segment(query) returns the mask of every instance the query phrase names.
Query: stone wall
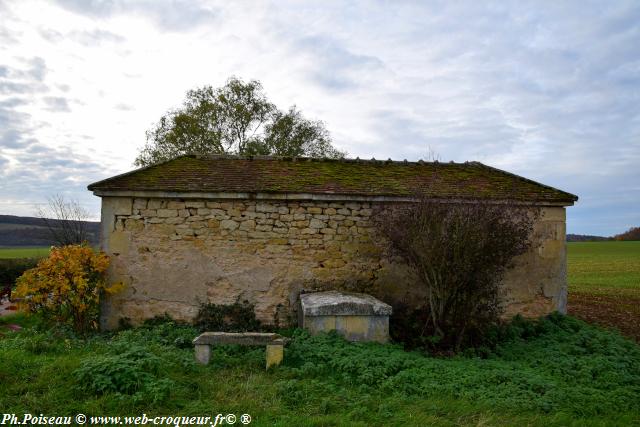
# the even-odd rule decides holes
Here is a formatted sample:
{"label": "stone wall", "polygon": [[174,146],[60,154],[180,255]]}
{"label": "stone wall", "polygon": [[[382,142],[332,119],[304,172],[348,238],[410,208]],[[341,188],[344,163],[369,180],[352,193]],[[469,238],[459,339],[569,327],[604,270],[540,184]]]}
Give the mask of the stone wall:
{"label": "stone wall", "polygon": [[[386,258],[372,222],[378,205],[366,202],[275,201],[174,199],[103,197],[102,218],[102,248],[112,256],[109,280],[125,282],[126,291],[107,300],[103,305],[102,327],[109,329],[117,326],[118,318],[127,317],[134,323],[165,312],[178,319],[191,320],[202,302],[225,304],[246,301],[255,304],[257,317],[264,322],[284,324],[294,319],[297,299],[301,290],[339,289],[366,292],[390,303],[420,300],[421,291],[407,267]],[[508,274],[504,284],[509,310],[534,315],[564,308],[566,296],[564,226],[564,207],[546,208],[536,226],[538,245],[518,260],[518,266]]]}

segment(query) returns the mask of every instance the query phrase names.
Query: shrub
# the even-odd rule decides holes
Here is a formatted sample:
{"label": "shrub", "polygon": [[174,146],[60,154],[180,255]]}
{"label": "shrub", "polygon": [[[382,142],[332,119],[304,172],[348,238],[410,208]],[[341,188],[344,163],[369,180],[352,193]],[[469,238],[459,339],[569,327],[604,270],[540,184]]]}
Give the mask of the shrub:
{"label": "shrub", "polygon": [[[428,322],[416,327],[414,334],[428,337],[428,345],[439,350],[459,350],[463,347],[477,345],[490,327],[498,321],[501,307],[500,300],[500,282],[516,256],[523,254],[530,246],[530,237],[537,211],[510,203],[493,203],[479,200],[469,203],[449,203],[418,196],[416,202],[387,209],[378,218],[380,231],[387,239],[391,252],[405,261],[416,273],[425,291]],[[405,323],[412,323],[409,318]]]}
{"label": "shrub", "polygon": [[405,303],[396,303],[393,307],[393,311],[389,321],[389,331],[392,342],[403,343],[406,349],[411,349],[422,348],[428,346],[429,337],[425,336],[424,330],[429,321],[429,312],[427,307],[423,305],[417,308],[414,308]]}
{"label": "shrub", "polygon": [[254,306],[245,301],[242,303],[237,303],[229,305],[220,305],[208,303],[206,304],[201,304],[198,314],[193,323],[202,331],[237,332],[257,331],[262,329],[261,323],[256,319],[255,315]]}
{"label": "shrub", "polygon": [[0,288],[4,285],[13,285],[18,277],[19,277],[26,271],[36,266],[38,262],[38,258],[18,258],[14,259],[0,259]]}
{"label": "shrub", "polygon": [[105,280],[105,272],[109,264],[109,257],[102,253],[95,253],[90,247],[82,245],[71,245],[58,248],[53,248],[48,258],[42,259],[35,268],[26,271],[17,281],[15,296],[23,299],[20,303],[27,311],[41,314],[46,320],[70,325],[76,332],[84,333],[98,328],[99,300],[101,293],[111,294],[120,291],[124,285],[120,283],[109,286]]}

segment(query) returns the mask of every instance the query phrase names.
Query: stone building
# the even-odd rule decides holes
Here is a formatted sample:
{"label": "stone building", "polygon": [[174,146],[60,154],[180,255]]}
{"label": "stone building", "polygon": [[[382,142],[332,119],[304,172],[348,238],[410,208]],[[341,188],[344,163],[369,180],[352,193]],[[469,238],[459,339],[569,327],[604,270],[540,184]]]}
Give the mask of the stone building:
{"label": "stone building", "polygon": [[503,282],[507,312],[535,315],[566,309],[565,207],[577,201],[576,196],[476,162],[458,163],[291,159],[262,157],[244,158],[225,156],[181,156],[170,161],[120,175],[89,185],[89,190],[102,198],[102,249],[112,257],[108,280],[124,282],[127,290],[103,302],[102,327],[114,328],[120,318],[128,318],[134,323],[165,312],[177,319],[193,319],[201,303],[229,304],[246,301],[255,304],[257,317],[264,322],[282,324],[292,319],[300,291],[336,289],[366,292],[390,303],[423,301],[415,279],[407,267],[386,257],[372,220],[378,209],[396,203],[410,203],[417,189],[436,199],[467,201],[481,198],[495,200],[514,199],[542,210],[535,226],[536,241],[530,252],[518,258],[516,267],[509,271]]}

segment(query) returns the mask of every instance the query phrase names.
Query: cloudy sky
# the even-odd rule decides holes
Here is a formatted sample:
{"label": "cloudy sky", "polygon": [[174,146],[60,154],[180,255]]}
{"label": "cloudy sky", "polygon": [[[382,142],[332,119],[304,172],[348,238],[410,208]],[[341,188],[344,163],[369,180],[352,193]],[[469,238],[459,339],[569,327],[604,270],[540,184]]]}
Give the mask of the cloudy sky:
{"label": "cloudy sky", "polygon": [[182,0],[125,2],[120,0],[0,1],[0,214],[34,215],[36,205],[55,192],[77,199],[98,218],[100,200],[86,191],[86,184],[130,169],[147,131],[164,112],[180,105],[187,90],[207,84],[221,87],[229,76],[261,80],[269,98],[283,109],[295,104],[308,118],[324,120],[337,146],[353,157],[415,160],[428,157],[429,147],[444,161],[477,160],[579,195],[581,200],[568,211],[568,232],[611,235],[640,224],[640,2],[496,2],[481,6],[479,2],[300,2],[273,1],[203,2]]}

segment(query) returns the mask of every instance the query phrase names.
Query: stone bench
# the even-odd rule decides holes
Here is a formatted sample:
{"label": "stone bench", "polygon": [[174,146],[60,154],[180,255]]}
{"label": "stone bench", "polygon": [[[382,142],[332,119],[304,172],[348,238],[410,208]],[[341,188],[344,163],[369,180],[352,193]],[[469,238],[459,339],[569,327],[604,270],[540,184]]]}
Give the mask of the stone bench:
{"label": "stone bench", "polygon": [[203,364],[208,364],[210,359],[211,353],[210,346],[223,345],[266,346],[266,368],[278,365],[283,361],[284,345],[290,340],[275,333],[256,333],[252,332],[238,333],[212,332],[205,332],[193,340],[195,348],[195,357],[197,362]]}

